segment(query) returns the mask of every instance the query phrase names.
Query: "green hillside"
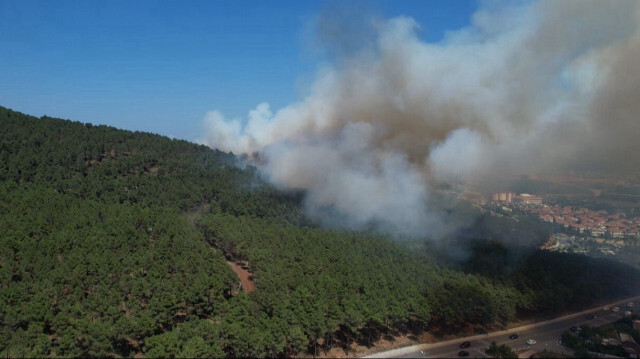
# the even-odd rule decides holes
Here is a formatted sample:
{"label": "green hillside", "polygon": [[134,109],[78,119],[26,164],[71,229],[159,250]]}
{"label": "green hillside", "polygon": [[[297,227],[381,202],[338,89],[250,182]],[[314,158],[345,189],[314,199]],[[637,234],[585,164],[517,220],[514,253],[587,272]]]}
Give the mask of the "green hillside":
{"label": "green hillside", "polygon": [[[323,229],[310,222],[299,209],[302,193],[281,193],[262,181],[252,167],[241,168],[233,155],[188,142],[155,135],[45,117],[37,118],[0,107],[0,357],[82,356],[213,357],[277,357],[297,355],[310,356],[341,345],[347,352],[353,343],[370,346],[385,335],[425,330],[452,333],[470,324],[488,326],[505,323],[523,315],[548,314],[583,307],[603,299],[634,293],[640,284],[638,273],[625,266],[581,257],[534,251],[521,254],[517,261],[510,260],[513,250],[487,237],[468,246],[469,256],[463,263],[452,262],[419,241],[392,241],[379,234]],[[257,290],[247,294],[238,290],[238,279],[226,262],[227,258],[248,261]]]}

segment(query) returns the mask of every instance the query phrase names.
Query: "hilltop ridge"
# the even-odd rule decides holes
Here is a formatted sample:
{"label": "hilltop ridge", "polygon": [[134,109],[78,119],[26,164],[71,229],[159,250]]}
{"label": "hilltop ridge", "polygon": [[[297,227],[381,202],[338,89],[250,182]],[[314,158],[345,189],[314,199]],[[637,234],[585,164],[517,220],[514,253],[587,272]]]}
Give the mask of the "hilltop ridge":
{"label": "hilltop ridge", "polygon": [[[304,193],[281,192],[263,181],[252,166],[241,167],[233,154],[157,135],[46,117],[38,118],[0,107],[0,268],[0,356],[30,356],[265,357],[335,355],[338,347],[347,355],[402,334],[417,339],[427,332],[434,336],[499,325],[524,316],[561,312],[572,306],[582,307],[599,300],[635,292],[640,276],[627,266],[576,256],[530,250],[518,256],[498,238],[473,238],[473,242],[451,241],[466,248],[469,257],[456,262],[437,251],[425,237],[393,241],[379,233],[325,229],[310,221],[301,209]],[[250,268],[257,290],[245,294],[238,290],[238,279],[225,260],[241,260]]]}

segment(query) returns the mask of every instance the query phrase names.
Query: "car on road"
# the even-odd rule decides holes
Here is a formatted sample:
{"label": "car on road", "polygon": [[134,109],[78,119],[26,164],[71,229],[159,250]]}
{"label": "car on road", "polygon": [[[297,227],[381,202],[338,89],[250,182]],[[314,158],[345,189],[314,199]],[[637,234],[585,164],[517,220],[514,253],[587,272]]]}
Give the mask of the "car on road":
{"label": "car on road", "polygon": [[598,317],[594,314],[592,314],[586,317],[588,318],[585,319],[591,320],[595,319]]}
{"label": "car on road", "polygon": [[607,311],[611,308],[608,306],[603,306],[602,309],[603,311]]}
{"label": "car on road", "polygon": [[470,353],[467,351],[459,351],[458,354],[459,357],[465,357],[469,356]]}
{"label": "car on road", "polygon": [[510,334],[509,339],[514,340],[519,338],[519,334],[517,333],[515,333],[511,335]]}
{"label": "car on road", "polygon": [[630,302],[626,304],[628,305],[627,306],[631,308],[635,306],[635,303],[634,302]]}
{"label": "car on road", "polygon": [[460,348],[466,348],[470,347],[471,343],[468,341],[466,341],[460,344]]}
{"label": "car on road", "polygon": [[537,343],[534,339],[530,339],[526,341],[526,344],[531,345],[535,345]]}
{"label": "car on road", "polygon": [[616,306],[617,307],[613,307],[612,310],[614,312],[619,312],[620,310],[620,308]]}
{"label": "car on road", "polygon": [[581,331],[581,328],[577,326],[572,326],[570,329],[572,332],[577,333]]}

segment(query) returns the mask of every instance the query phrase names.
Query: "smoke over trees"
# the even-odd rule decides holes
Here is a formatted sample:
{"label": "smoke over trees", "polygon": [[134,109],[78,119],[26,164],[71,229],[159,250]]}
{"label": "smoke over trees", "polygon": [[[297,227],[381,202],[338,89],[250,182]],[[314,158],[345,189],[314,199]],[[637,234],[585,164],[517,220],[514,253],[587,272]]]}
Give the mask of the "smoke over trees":
{"label": "smoke over trees", "polygon": [[306,190],[306,212],[315,219],[350,228],[361,228],[374,223],[394,231],[441,236],[449,229],[442,227],[442,208],[432,204],[430,182],[455,180],[475,184],[524,173],[543,173],[567,168],[625,172],[638,171],[640,158],[624,154],[638,152],[640,133],[639,113],[640,68],[640,3],[633,1],[577,1],[541,2],[484,7],[474,14],[470,27],[450,33],[439,43],[426,43],[419,38],[420,24],[407,16],[383,20],[369,16],[356,22],[366,30],[354,32],[364,38],[359,42],[351,36],[341,43],[344,16],[320,15],[316,28],[320,43],[332,44],[327,53],[334,56],[333,66],[320,69],[306,97],[274,112],[266,102],[249,111],[247,119],[228,119],[215,110],[205,117],[207,132],[204,142],[213,147],[261,158],[259,168],[267,179],[280,188]]}
{"label": "smoke over trees", "polygon": [[[252,168],[238,169],[233,155],[165,137],[44,117],[40,119],[0,107],[0,164],[0,303],[0,357],[140,357],[281,357],[316,354],[325,349],[325,356],[337,356],[329,349],[341,347],[351,356],[354,348],[370,347],[386,335],[455,334],[470,328],[501,326],[514,319],[579,310],[603,301],[637,293],[640,272],[619,263],[545,251],[532,252],[494,241],[474,241],[466,258],[455,258],[457,245],[450,245],[451,251],[440,250],[432,241],[387,241],[388,236],[362,231],[328,230],[310,226],[298,207],[298,197],[285,195],[260,180]],[[242,260],[251,270],[257,291],[237,294],[238,280],[225,260]],[[516,228],[535,234],[520,223],[497,223],[503,237],[523,238]],[[476,222],[477,234],[492,233],[495,216]]]}

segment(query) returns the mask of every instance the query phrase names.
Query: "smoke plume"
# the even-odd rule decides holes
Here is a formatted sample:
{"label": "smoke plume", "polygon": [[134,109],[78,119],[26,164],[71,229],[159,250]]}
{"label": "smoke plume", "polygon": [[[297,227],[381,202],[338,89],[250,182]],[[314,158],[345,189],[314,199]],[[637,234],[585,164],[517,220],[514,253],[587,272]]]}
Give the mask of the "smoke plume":
{"label": "smoke plume", "polygon": [[604,171],[637,172],[640,162],[640,1],[572,1],[566,0],[483,8],[473,15],[470,27],[449,33],[438,44],[419,40],[420,25],[407,16],[384,20],[371,17],[357,22],[369,28],[361,32],[367,37],[355,52],[343,49],[357,42],[351,36],[343,43],[339,16],[332,21],[318,20],[317,33],[322,42],[333,44],[334,66],[322,67],[303,100],[273,111],[267,102],[260,104],[243,119],[228,119],[215,110],[206,116],[208,146],[261,157],[260,169],[267,179],[280,188],[306,190],[306,210],[314,218],[354,229],[374,225],[403,233],[439,236],[445,233],[442,208],[433,204],[431,182],[450,181],[476,184],[516,175],[570,169],[595,169]]}

